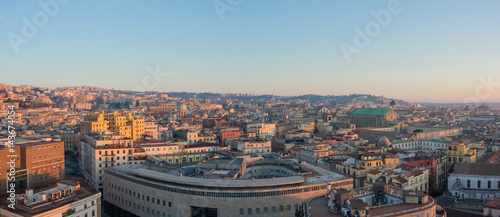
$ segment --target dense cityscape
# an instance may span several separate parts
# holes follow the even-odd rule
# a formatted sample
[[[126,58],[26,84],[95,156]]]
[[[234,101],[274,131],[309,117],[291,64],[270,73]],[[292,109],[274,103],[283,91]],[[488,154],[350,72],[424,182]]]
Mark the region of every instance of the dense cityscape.
[[[337,96],[307,95],[297,96],[172,92],[118,90],[87,86],[49,88],[33,86],[0,84],[1,158],[0,188],[2,193],[1,216],[246,216],[497,216],[500,211],[500,107],[498,103],[419,104],[396,99],[364,94]]]
[[[0,1],[0,217],[500,217],[500,0],[444,0],[438,1],[386,0],[371,1],[235,0],[187,1],[63,0],[7,1]]]

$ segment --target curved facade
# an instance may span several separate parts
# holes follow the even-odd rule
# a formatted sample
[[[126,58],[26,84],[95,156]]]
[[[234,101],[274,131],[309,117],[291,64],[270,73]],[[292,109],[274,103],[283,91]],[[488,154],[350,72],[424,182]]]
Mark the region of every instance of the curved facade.
[[[352,179],[321,168],[309,165],[307,169],[314,171],[304,176],[297,175],[282,177],[255,179],[210,179],[173,175],[168,173],[156,171],[136,165],[128,165],[104,169],[104,200],[110,204],[114,216],[207,216],[294,216],[295,210],[303,204],[307,199],[326,194],[328,189],[342,187],[352,189]],[[275,168],[286,172],[285,167],[281,169],[273,164],[269,169]],[[255,165],[248,167],[258,171],[258,167],[263,165]],[[288,168],[289,172],[294,171]]]

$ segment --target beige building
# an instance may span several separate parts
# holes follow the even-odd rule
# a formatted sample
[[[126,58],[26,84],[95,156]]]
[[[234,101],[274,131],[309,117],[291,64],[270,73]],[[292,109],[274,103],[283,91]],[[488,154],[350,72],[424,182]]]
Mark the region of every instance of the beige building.
[[[259,123],[251,123],[246,126],[246,129],[247,133],[255,133],[256,137],[263,138],[263,139],[268,138],[276,137],[276,126],[275,124]]]
[[[146,136],[149,136],[154,140],[158,139],[158,126],[156,122],[157,121],[145,121],[145,123],[144,128],[145,126],[144,134],[146,134]]]
[[[116,166],[141,163],[146,162],[147,157],[144,150],[135,147],[133,140],[130,139],[114,138],[110,136],[93,134],[89,134],[82,139],[80,150],[80,170],[83,176],[91,185],[100,190],[103,188],[102,184],[103,178],[102,176],[104,168]]]
[[[428,182],[429,178],[429,171],[427,170],[413,169],[409,171],[399,168],[394,169],[380,170],[372,170],[367,173],[366,186],[370,185],[378,181],[383,181],[404,190],[427,191],[429,190]]]
[[[300,159],[307,162],[312,163],[317,163],[318,159],[329,156],[335,152],[332,148],[330,144],[306,144],[300,146]]]
[[[236,140],[236,149],[244,154],[261,153],[271,153],[271,141],[255,138],[240,138]]]

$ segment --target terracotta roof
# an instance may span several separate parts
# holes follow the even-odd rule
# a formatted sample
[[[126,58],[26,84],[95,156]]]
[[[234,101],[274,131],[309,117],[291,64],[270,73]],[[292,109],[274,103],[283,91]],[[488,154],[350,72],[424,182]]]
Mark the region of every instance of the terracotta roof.
[[[420,170],[415,170],[410,172],[415,176],[417,176],[424,173]]]
[[[485,161],[483,162],[488,163],[500,163],[500,151],[496,151],[498,152],[495,152],[489,155]]]
[[[399,176],[392,178],[398,182],[403,184],[407,182],[408,181],[403,178]]]
[[[483,206],[485,207],[497,209],[500,209],[500,199],[494,199],[489,201]]]

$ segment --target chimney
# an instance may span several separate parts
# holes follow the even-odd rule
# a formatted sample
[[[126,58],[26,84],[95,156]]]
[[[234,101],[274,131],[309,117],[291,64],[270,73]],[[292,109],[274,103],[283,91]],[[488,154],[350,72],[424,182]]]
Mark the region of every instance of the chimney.
[[[33,190],[31,187],[30,189],[26,189],[25,191],[28,202],[29,203],[33,202],[34,197],[33,196]]]

